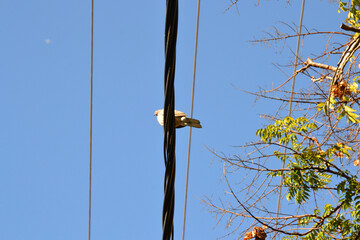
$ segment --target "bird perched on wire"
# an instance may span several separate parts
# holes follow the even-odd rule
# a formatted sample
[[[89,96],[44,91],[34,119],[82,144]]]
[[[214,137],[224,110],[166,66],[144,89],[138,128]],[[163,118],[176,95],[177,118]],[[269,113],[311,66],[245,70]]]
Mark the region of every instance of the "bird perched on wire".
[[[175,115],[175,127],[177,128],[181,128],[187,126],[198,128],[202,128],[202,127],[199,120],[190,118],[187,117],[187,114],[177,110],[176,109],[174,113]],[[154,116],[157,116],[157,120],[161,126],[164,126],[164,110],[162,109],[155,111]]]

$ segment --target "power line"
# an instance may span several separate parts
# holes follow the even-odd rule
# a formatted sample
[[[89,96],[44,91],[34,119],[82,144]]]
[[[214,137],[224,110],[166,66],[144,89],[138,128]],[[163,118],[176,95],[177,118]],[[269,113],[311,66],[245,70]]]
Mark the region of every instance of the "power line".
[[[300,18],[298,34],[297,43],[296,53],[295,57],[294,68],[294,73],[296,72],[297,68],[299,51],[300,46],[300,42],[302,26],[303,16],[304,12],[305,0],[303,0],[302,3]],[[277,226],[278,220],[279,211],[281,204],[281,196],[283,181],[283,176],[281,176],[279,190],[277,205],[276,218],[276,224]],[[296,76],[294,75],[292,82],[291,91],[289,103],[289,109],[288,116],[291,116],[292,110],[292,103],[294,91],[295,81]],[[282,164],[282,169],[284,169],[285,163],[284,161]],[[286,154],[286,150],[285,148],[285,152]]]
[[[300,44],[300,38],[302,26],[303,17],[305,2],[305,0],[303,0],[302,3],[301,14],[300,18],[298,35],[297,42],[296,54],[295,58],[294,67],[294,73],[296,72],[298,63],[298,59]],[[295,81],[296,76],[294,74],[293,80],[292,78],[292,83],[290,99],[289,106],[289,116],[291,115],[292,109],[292,103],[294,91]]]
[[[175,143],[176,139],[175,124],[175,118],[174,114],[175,108],[175,91],[174,86],[176,58],[176,49],[178,22],[178,0],[167,0],[166,3],[165,37],[165,60],[164,83],[164,92],[165,96],[164,105],[164,159],[165,165],[164,190],[164,196],[162,220],[163,234],[163,240],[169,240],[174,238],[174,227],[173,223],[175,194],[175,170],[176,166],[175,153]]]
[[[93,30],[94,10],[94,0],[91,0],[91,30],[90,57],[90,119],[89,148],[89,196],[88,223],[88,240],[92,239],[91,238],[91,190],[92,170],[92,125],[93,105]]]
[[[191,105],[190,118],[193,118],[193,108],[194,98],[195,86],[196,66],[197,56],[198,36],[199,23],[200,7],[200,0],[198,0],[197,11],[196,33],[195,40],[194,60],[193,73],[192,90]],[[185,236],[186,215],[187,205],[188,182],[189,176],[190,157],[191,143],[192,127],[190,127],[189,130],[188,150],[187,161],[186,180],[185,191],[184,210],[183,223],[183,227],[182,240],[184,240]]]

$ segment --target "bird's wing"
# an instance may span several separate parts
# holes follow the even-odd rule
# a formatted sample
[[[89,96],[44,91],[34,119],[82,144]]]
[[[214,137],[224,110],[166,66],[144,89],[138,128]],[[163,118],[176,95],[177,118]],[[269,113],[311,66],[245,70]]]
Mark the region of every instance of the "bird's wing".
[[[185,117],[188,115],[180,111],[176,110],[175,111],[175,117]]]

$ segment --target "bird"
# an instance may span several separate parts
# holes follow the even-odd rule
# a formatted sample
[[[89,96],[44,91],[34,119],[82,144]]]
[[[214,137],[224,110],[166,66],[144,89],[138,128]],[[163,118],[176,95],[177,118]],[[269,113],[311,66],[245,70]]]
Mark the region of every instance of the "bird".
[[[188,126],[198,128],[202,128],[202,127],[199,120],[190,118],[187,117],[187,114],[177,110],[174,111],[175,117],[175,127],[178,128],[182,128],[186,126]],[[154,116],[157,116],[157,120],[161,126],[164,126],[164,110],[162,109],[160,109],[155,111]]]

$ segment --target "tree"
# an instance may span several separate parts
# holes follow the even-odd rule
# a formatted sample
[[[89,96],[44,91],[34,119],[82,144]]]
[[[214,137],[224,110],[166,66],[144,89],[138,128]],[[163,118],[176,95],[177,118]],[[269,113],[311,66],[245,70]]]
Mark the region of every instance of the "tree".
[[[249,239],[255,236],[259,239],[265,239],[265,234],[257,236],[257,231],[267,232],[268,238],[297,239],[360,239],[360,194],[359,168],[360,142],[359,138],[360,122],[359,117],[360,51],[360,0],[345,1],[341,0],[339,4],[339,11],[347,12],[348,16],[341,28],[347,32],[315,32],[307,31],[301,34],[302,37],[324,34],[329,36],[322,53],[306,60],[298,59],[303,65],[294,74],[278,87],[267,91],[263,90],[251,94],[263,98],[280,102],[279,110],[276,114],[262,116],[269,121],[267,125],[256,132],[259,141],[241,146],[242,153],[229,157],[212,152],[224,162],[224,175],[232,201],[226,204],[222,200],[219,204],[209,199],[204,200],[212,211],[223,216],[228,215],[228,225],[239,222],[233,231],[241,239]],[[296,76],[301,76],[307,79],[307,87],[293,91],[286,90],[285,85]],[[298,36],[298,34],[286,35],[275,30],[271,38],[258,40],[254,42],[276,42]],[[243,186],[235,190],[231,179],[246,175],[238,186]],[[347,40],[340,44],[334,41],[334,36],[340,36]],[[278,199],[283,200],[279,210],[274,203]],[[328,63],[337,58],[337,65],[333,66]],[[288,105],[292,106],[288,113]]]

